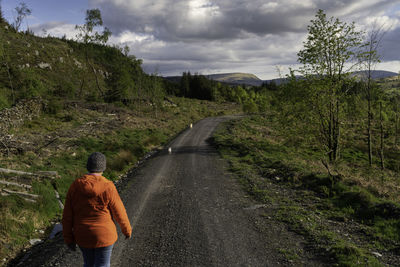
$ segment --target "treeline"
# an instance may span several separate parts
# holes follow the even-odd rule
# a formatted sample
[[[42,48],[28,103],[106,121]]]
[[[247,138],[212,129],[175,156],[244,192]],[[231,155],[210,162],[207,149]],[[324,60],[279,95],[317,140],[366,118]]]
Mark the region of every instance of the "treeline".
[[[242,104],[244,111],[249,113],[264,112],[267,110],[268,104],[268,100],[267,95],[262,91],[266,88],[262,87],[261,89],[254,87],[243,85],[238,85],[234,86],[208,79],[206,76],[199,74],[192,74],[189,72],[184,72],[178,82],[165,81],[167,92],[174,95],[184,97],[221,102],[222,101],[234,102],[237,103]]]

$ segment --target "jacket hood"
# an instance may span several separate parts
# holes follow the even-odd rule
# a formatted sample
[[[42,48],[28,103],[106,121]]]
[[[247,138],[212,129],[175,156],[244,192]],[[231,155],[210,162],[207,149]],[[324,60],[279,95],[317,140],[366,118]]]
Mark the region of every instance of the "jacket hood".
[[[78,188],[83,194],[89,197],[94,197],[99,195],[103,193],[106,189],[106,183],[103,182],[105,178],[101,176],[90,175],[86,175],[76,181],[81,185]]]

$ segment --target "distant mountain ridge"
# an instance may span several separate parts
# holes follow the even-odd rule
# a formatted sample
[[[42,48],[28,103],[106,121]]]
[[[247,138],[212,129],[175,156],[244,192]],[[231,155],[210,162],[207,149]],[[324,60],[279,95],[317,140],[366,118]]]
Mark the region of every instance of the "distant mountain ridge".
[[[234,85],[238,85],[242,84],[247,85],[258,86],[262,84],[263,80],[259,79],[256,75],[248,73],[225,73],[221,74],[217,74],[205,75],[209,79]]]
[[[399,75],[398,73],[388,71],[380,70],[375,70],[371,72],[371,75],[372,79],[378,79],[387,78]],[[368,72],[366,71],[356,71],[358,72],[354,72],[353,75],[361,78],[363,77],[367,77]]]
[[[210,79],[234,85],[244,85],[259,86],[265,83],[275,82],[278,85],[285,82],[287,78],[280,78],[267,80],[263,80],[259,79],[256,75],[247,73],[226,73],[222,74],[218,74],[204,75]],[[378,79],[387,78],[399,75],[399,74],[394,72],[381,70],[375,70],[371,72],[372,79]],[[361,77],[366,77],[368,71],[358,71],[353,73],[354,76]]]
[[[256,86],[260,86],[264,83],[274,82],[278,85],[285,82],[287,78],[281,78],[266,80],[262,80],[253,74],[247,73],[241,73],[237,72],[235,73],[229,73],[215,74],[203,75],[208,78],[208,79],[232,85],[241,85]],[[372,73],[372,79],[378,79],[387,78],[399,75],[398,73],[388,71],[380,70],[373,70]],[[356,76],[360,78],[366,77],[367,73],[366,71],[358,71],[353,73],[353,76]],[[164,78],[174,82],[179,82],[181,76],[170,76]]]

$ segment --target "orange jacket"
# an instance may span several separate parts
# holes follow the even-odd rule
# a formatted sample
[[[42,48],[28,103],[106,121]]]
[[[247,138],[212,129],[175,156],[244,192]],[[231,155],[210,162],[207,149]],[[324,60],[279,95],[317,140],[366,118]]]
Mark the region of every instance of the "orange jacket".
[[[62,220],[64,240],[66,244],[75,243],[84,248],[93,248],[109,246],[115,243],[117,239],[116,227],[113,221],[114,218],[120,226],[122,231],[125,236],[130,236],[132,231],[130,223],[123,204],[117,191],[113,183],[102,176],[89,174],[77,179],[73,182],[68,191],[65,203]]]

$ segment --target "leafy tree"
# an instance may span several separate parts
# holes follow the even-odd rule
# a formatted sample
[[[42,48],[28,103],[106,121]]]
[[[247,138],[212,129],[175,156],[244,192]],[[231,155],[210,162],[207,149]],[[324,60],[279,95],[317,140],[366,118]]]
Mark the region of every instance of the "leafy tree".
[[[372,166],[372,119],[373,115],[371,106],[373,101],[372,96],[373,92],[372,92],[374,84],[372,77],[372,72],[375,70],[376,64],[380,62],[380,56],[378,53],[378,49],[380,45],[382,39],[384,35],[384,32],[382,32],[382,26],[378,27],[375,23],[373,27],[366,37],[366,42],[364,46],[364,51],[361,58],[362,62],[363,68],[367,72],[364,78],[367,100],[368,107],[367,122],[367,139],[368,151],[369,165]]]
[[[18,32],[22,23],[24,19],[32,13],[32,10],[28,8],[26,4],[23,2],[22,2],[18,5],[20,6],[15,7],[16,15],[15,19],[14,17],[14,22],[12,25],[17,32]]]
[[[258,112],[258,107],[255,102],[254,102],[252,98],[251,100],[250,98],[245,100],[242,106],[243,111],[247,113],[254,113]]]
[[[327,149],[330,161],[336,161],[339,152],[341,115],[341,97],[347,93],[345,83],[349,76],[349,72],[355,67],[354,61],[361,57],[362,32],[356,31],[354,23],[348,24],[332,17],[329,20],[323,10],[319,10],[315,18],[308,27],[308,35],[307,39],[304,43],[304,49],[298,52],[298,61],[304,65],[300,70],[310,83],[310,91],[312,95],[314,106],[319,118],[320,131],[322,134],[322,140]]]
[[[106,26],[101,34],[93,29],[103,26],[103,21],[101,15],[101,11],[98,9],[91,9],[86,11],[85,25],[76,25],[75,27],[79,32],[76,37],[80,41],[86,44],[90,43],[94,43],[105,44],[108,40],[111,35],[111,32]]]
[[[185,97],[189,97],[190,91],[190,87],[191,73],[189,72],[183,72],[180,82],[180,95]]]
[[[101,34],[99,34],[98,31],[94,31],[96,26],[97,27],[103,26],[103,23],[100,10],[98,9],[91,9],[86,11],[85,25],[79,26],[81,25],[76,25],[75,29],[80,30],[76,36],[78,41],[82,41],[85,45],[85,49],[86,61],[87,65],[89,65],[95,77],[97,88],[103,98],[105,94],[100,85],[99,82],[96,71],[93,65],[89,59],[89,53],[90,53],[89,49],[92,48],[92,44],[102,44],[102,45],[106,44],[111,34],[111,32],[106,26]],[[83,76],[82,81],[84,81],[86,79]],[[82,82],[83,86],[84,82]]]
[[[1,2],[3,1],[0,0],[0,23],[5,21],[4,18],[2,8],[2,3]]]

